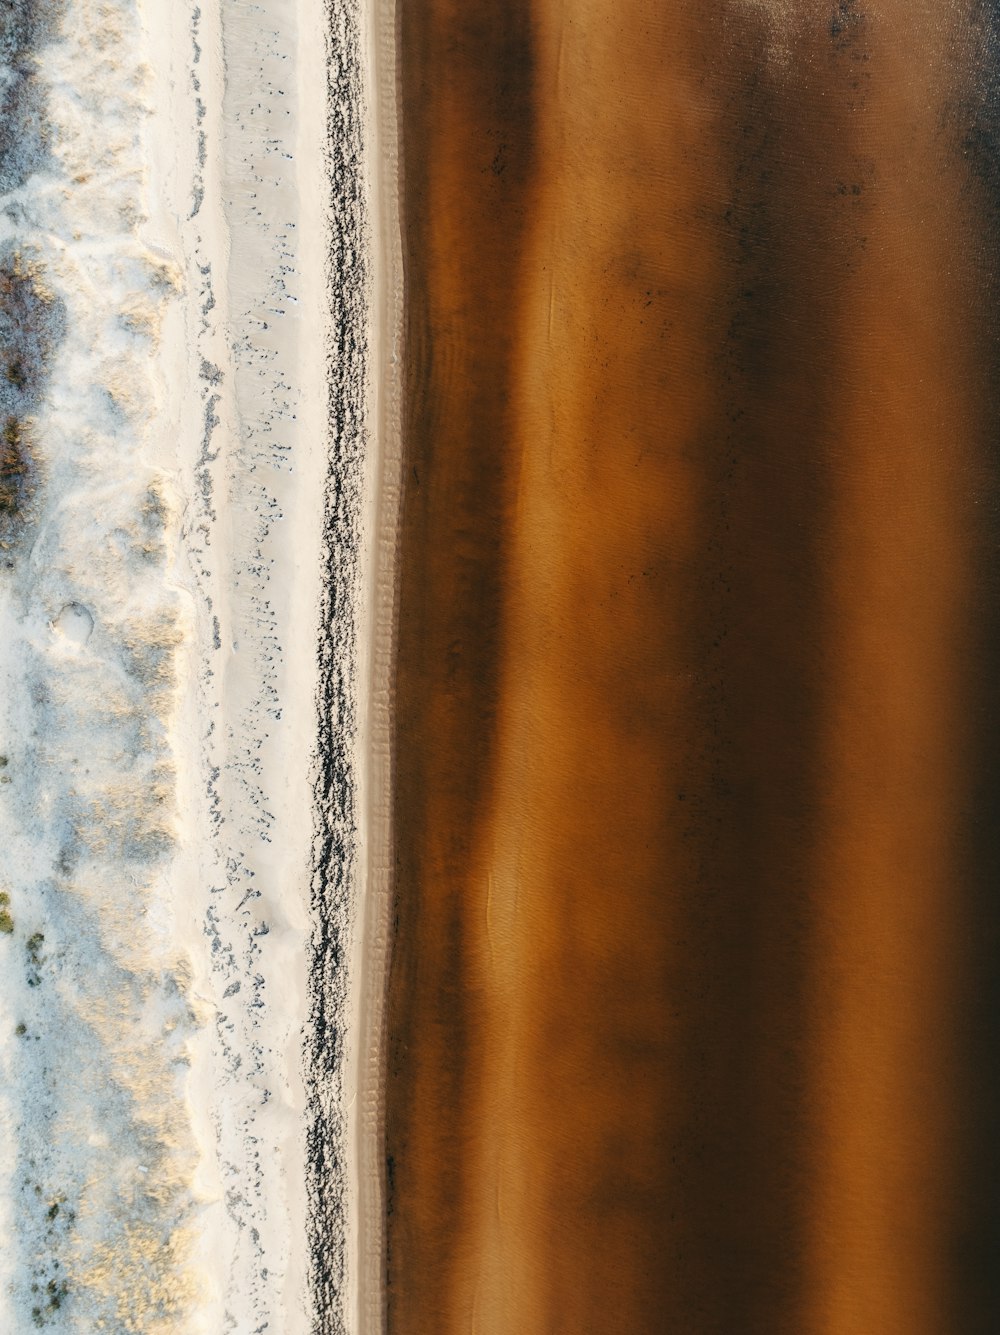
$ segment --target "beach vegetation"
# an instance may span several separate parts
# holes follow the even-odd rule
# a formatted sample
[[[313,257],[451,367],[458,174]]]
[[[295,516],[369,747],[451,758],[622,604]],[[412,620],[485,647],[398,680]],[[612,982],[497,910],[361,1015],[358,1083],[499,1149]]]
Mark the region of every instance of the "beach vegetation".
[[[0,547],[6,550],[25,528],[31,498],[41,477],[31,425],[42,404],[52,348],[65,333],[65,308],[45,283],[42,267],[31,253],[9,245],[0,247],[0,360]]]
[[[27,939],[26,947],[29,963],[27,984],[31,987],[37,987],[41,981],[40,970],[42,962],[42,956],[41,952],[44,941],[44,934],[40,932],[35,932]]]
[[[14,516],[20,511],[28,468],[22,424],[14,417],[8,417],[4,425],[0,442],[0,512]]]
[[[38,1284],[32,1286],[33,1291],[40,1296],[44,1306],[37,1302],[32,1308],[32,1317],[35,1327],[42,1328],[60,1310],[69,1292],[67,1283],[60,1279],[50,1279],[43,1290]]]

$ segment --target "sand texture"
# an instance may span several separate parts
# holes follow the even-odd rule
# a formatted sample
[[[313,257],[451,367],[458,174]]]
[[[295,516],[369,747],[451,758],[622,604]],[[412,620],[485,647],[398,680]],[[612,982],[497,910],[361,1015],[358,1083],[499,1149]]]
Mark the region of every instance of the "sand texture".
[[[366,723],[375,612],[376,497],[382,485],[371,427],[379,400],[369,367],[376,308],[371,213],[376,192],[362,157],[373,136],[374,17],[320,1],[23,0],[0,17],[5,127],[0,163],[0,394],[5,424],[0,496],[0,661],[3,667],[0,827],[6,852],[0,886],[0,1121],[8,1151],[1,1164],[0,1329],[198,1335],[357,1330],[359,1132],[349,1125],[363,1043],[346,1015],[361,995],[361,853],[363,745],[379,731]]]

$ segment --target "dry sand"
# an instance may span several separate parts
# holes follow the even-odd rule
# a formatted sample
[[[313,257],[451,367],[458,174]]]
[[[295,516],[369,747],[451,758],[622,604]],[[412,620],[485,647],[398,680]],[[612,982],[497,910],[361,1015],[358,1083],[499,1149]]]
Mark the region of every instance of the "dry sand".
[[[311,791],[316,681],[315,628],[322,581],[318,500],[326,479],[324,169],[325,101],[322,4],[222,5],[216,7],[146,6],[157,91],[157,221],[182,256],[186,292],[167,333],[169,401],[179,420],[180,484],[187,501],[177,570],[196,611],[186,699],[177,736],[187,853],[178,912],[195,966],[192,988],[206,1023],[197,1045],[188,1104],[202,1144],[200,1262],[210,1275],[213,1297],[200,1316],[207,1330],[255,1330],[265,1321],[289,1333],[311,1330],[305,1160],[307,1101],[300,1052],[308,1014],[309,884],[313,829]]]
[[[201,400],[215,424],[193,468],[224,489],[216,516],[189,525],[206,615],[218,616],[224,655],[230,634],[237,642],[221,673],[203,678],[197,714],[203,726],[210,704],[223,716],[202,756],[202,767],[219,765],[222,809],[241,832],[237,846],[212,835],[210,845],[239,906],[257,890],[265,893],[244,927],[218,939],[230,967],[214,986],[242,983],[233,1020],[259,1071],[247,1082],[244,1046],[227,1036],[221,1050],[234,1072],[220,1091],[220,1048],[211,1053],[202,1098],[215,1112],[222,1188],[240,1199],[239,1220],[220,1219],[228,1307],[239,1331],[268,1316],[282,1332],[379,1330],[381,1323],[382,1202],[380,1163],[381,1012],[388,927],[388,723],[398,449],[392,369],[398,355],[399,287],[395,214],[392,92],[375,109],[376,87],[392,89],[392,8],[315,5],[222,6],[220,23],[197,34],[209,83],[204,203],[186,228],[196,274],[211,277],[217,304],[206,320],[189,308],[188,366],[202,375]],[[320,1040],[316,1024],[331,1021],[346,1038]],[[299,1036],[306,1030],[305,1084]],[[260,997],[268,1009],[250,1019]],[[315,714],[321,711],[318,757]]]
[[[398,469],[397,391],[400,285],[395,196],[393,6],[326,6],[227,4],[172,34],[179,73],[171,96],[191,115],[193,99],[183,80],[195,77],[196,130],[205,136],[205,161],[194,163],[196,211],[180,223],[190,282],[185,328],[178,321],[175,354],[183,365],[197,454],[188,458],[192,503],[185,534],[203,645],[220,642],[203,660],[184,735],[209,783],[220,825],[206,828],[205,791],[189,793],[191,820],[199,820],[216,912],[209,906],[212,952],[194,986],[216,1009],[214,1038],[203,1043],[198,1094],[192,1101],[221,1201],[206,1214],[206,1243],[233,1330],[269,1319],[282,1331],[378,1331],[382,1322],[381,1013],[389,924],[388,741]],[[180,217],[193,189],[182,168],[173,207]]]
[[[9,1149],[0,1168],[0,1223],[13,1241],[0,1258],[0,1327],[196,1335],[372,1331],[381,1328],[380,1035],[388,929],[388,731],[398,453],[394,369],[399,357],[399,270],[394,177],[393,7],[318,1],[24,0],[0,16],[0,93],[7,130],[0,145],[0,385],[4,441],[0,527],[0,829],[6,855],[0,890],[0,1125]]]

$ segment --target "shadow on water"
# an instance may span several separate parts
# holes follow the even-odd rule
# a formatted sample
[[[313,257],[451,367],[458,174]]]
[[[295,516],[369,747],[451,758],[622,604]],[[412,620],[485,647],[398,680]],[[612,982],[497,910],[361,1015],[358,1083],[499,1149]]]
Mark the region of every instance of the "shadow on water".
[[[664,1308],[680,1330],[762,1332],[803,1330],[808,1169],[812,1147],[806,1111],[810,1042],[809,982],[818,904],[814,888],[817,829],[823,794],[821,743],[825,698],[826,556],[836,378],[828,370],[838,362],[837,291],[852,263],[863,215],[850,191],[856,171],[842,107],[835,75],[823,78],[823,63],[786,65],[775,59],[768,27],[751,13],[743,23],[705,29],[725,72],[715,128],[726,183],[716,241],[723,259],[714,378],[718,416],[697,442],[701,474],[700,537],[683,597],[696,692],[684,723],[686,773],[677,795],[688,855],[684,872],[665,866],[660,874],[679,902],[678,933],[685,945],[671,986],[683,1003],[679,1052],[666,1078],[678,1106],[673,1175],[664,1196]]]
[[[395,726],[396,930],[389,1000],[387,1075],[388,1285],[390,1324],[394,1330],[440,1330],[455,1257],[462,1253],[463,1208],[469,1162],[463,1150],[475,1121],[476,993],[468,971],[466,902],[472,877],[471,852],[489,793],[501,633],[499,611],[511,466],[508,367],[516,304],[512,298],[528,207],[533,159],[532,54],[528,6],[520,0],[486,0],[471,6],[454,0],[405,1],[398,7],[401,154],[404,196],[403,257],[406,287],[405,453]]]
[[[947,1259],[951,1273],[951,1329],[986,1335],[1000,1323],[1000,1053],[1000,649],[1000,7],[992,0],[981,0],[971,8],[960,92],[942,116],[943,130],[967,165],[968,179],[965,201],[971,223],[965,244],[977,276],[975,305],[965,316],[976,332],[982,359],[973,373],[981,412],[975,427],[979,457],[970,484],[978,523],[973,534],[975,641],[968,667],[966,699],[972,722],[975,750],[971,760],[967,823],[961,833],[962,860],[954,910],[961,918],[967,972],[964,980],[959,1059],[962,1080],[955,1094],[959,1107],[960,1166],[958,1224]]]

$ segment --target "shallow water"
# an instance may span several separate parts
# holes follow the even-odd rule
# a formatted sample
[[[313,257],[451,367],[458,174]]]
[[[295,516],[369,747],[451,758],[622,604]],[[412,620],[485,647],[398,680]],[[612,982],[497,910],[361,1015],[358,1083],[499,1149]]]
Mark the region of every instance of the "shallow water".
[[[387,1096],[389,1331],[935,1332],[992,1330],[999,1296],[987,1262],[996,1236],[995,964],[996,632],[996,36],[991,12],[927,5],[587,2],[401,4],[401,133],[407,322],[404,514],[397,717],[397,896]]]

